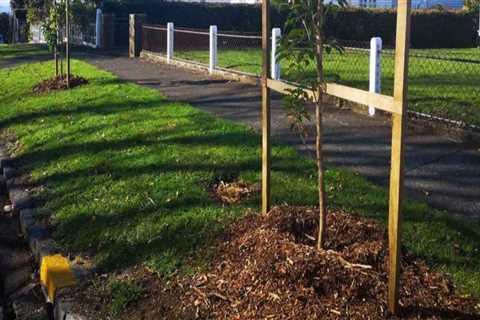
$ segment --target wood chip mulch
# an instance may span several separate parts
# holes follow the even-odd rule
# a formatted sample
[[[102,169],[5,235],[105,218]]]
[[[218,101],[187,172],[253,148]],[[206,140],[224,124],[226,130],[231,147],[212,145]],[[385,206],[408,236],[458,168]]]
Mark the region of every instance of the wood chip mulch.
[[[64,90],[68,89],[67,84],[66,76],[65,75],[61,76],[57,76],[50,79],[45,80],[39,83],[32,88],[32,91],[37,94],[49,92],[56,90]],[[88,80],[82,77],[78,76],[70,75],[70,89],[83,85],[87,84]]]
[[[161,278],[139,266],[131,277],[138,279],[145,289],[145,295],[125,312],[124,319],[358,319],[390,319],[386,306],[387,288],[388,247],[385,228],[374,221],[335,211],[328,214],[328,236],[327,251],[314,248],[317,229],[317,213],[309,208],[275,207],[268,216],[249,215],[232,226],[226,238],[220,244],[210,270],[189,277],[181,276]],[[406,253],[402,262],[401,297],[402,319],[480,319],[480,300],[459,295],[448,277],[429,269],[425,263]]]

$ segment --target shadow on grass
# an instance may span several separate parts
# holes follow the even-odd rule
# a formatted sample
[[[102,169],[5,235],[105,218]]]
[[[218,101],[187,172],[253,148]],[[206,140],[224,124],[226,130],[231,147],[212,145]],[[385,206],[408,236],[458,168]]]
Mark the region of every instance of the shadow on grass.
[[[147,211],[139,207],[130,208],[126,207],[115,213],[97,212],[93,221],[91,215],[83,215],[68,217],[63,220],[60,232],[70,239],[88,239],[99,246],[94,249],[100,256],[101,267],[113,270],[146,260],[152,260],[159,270],[179,267],[184,259],[192,259],[197,249],[206,247],[220,234],[224,224],[216,213],[197,216],[196,212],[210,211],[212,206],[217,206],[205,193],[191,195],[186,195],[177,201],[155,205],[152,209]],[[65,190],[56,192],[56,196],[61,197],[74,194],[88,186],[82,185],[73,188],[74,182],[85,177],[92,177],[106,175],[107,179],[128,181],[138,176],[167,173],[175,175],[185,173],[208,177],[219,171],[236,172],[259,172],[259,159],[249,158],[226,163],[201,162],[194,158],[189,161],[174,162],[168,161],[126,168],[120,165],[105,163],[103,168],[97,164],[84,169],[49,175],[38,180],[39,184],[52,185],[63,184],[67,186]],[[254,147],[258,142],[256,137],[239,133],[201,136],[183,135],[182,132],[189,132],[191,128],[186,127],[176,131],[179,137],[163,138],[168,131],[161,131],[113,141],[68,145],[64,147],[28,153],[20,157],[21,161],[30,166],[35,166],[45,163],[58,161],[58,157],[68,157],[79,150],[83,153],[120,152],[131,147],[157,146],[173,144],[196,148],[248,145]],[[365,187],[363,183],[359,185],[346,186],[344,190],[330,192],[330,202],[335,205],[348,208],[384,221],[388,211],[385,192],[374,188],[359,191],[356,187]],[[412,225],[437,223],[448,228],[454,234],[460,235],[465,244],[480,243],[480,235],[455,219],[431,213],[429,209],[406,205],[405,214],[406,223]],[[102,245],[105,239],[96,237],[106,230],[117,227],[121,229],[126,227],[135,229],[150,219],[160,221],[184,213],[186,218],[166,224],[154,232],[154,236],[139,240],[116,237],[110,238],[107,245]],[[275,160],[273,168],[274,174],[300,178],[313,173],[313,163],[305,161],[296,161],[292,158],[278,156]],[[430,262],[456,268],[469,268],[474,271],[479,259],[471,252],[466,252],[464,259],[457,255],[445,257],[417,252],[418,256]],[[292,198],[291,193],[298,192],[286,185],[280,187],[279,193],[274,195],[276,203],[305,204]],[[370,193],[381,193],[378,198],[368,199]],[[331,185],[339,183],[333,177],[327,177]],[[353,178],[347,177],[343,183],[348,184]],[[312,203],[312,195],[307,195],[307,202]],[[243,210],[245,207],[239,206],[231,210]],[[413,231],[412,238],[419,237],[417,233]],[[91,226],[86,230],[78,226]],[[305,182],[313,183],[306,178]],[[254,201],[248,204],[255,206]]]

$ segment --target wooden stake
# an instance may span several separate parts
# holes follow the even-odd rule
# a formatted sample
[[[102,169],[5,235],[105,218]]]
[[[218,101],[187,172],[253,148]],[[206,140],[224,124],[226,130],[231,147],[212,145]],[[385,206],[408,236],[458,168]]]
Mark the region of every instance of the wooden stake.
[[[59,37],[59,27],[57,9],[56,4],[56,0],[53,1],[53,6],[55,9],[55,22],[56,34],[56,38],[54,50],[55,68],[55,74],[57,78],[59,75],[59,61],[58,57]]]
[[[262,213],[265,214],[270,210],[270,199],[271,161],[270,128],[270,90],[267,83],[269,71],[270,61],[269,33],[270,29],[270,0],[262,0],[262,54],[263,58],[262,69]]]
[[[65,23],[66,43],[66,52],[65,52],[67,67],[66,79],[67,83],[67,88],[70,88],[70,23],[69,10],[70,12],[69,5],[69,0],[66,0],[65,7],[66,18]]]
[[[401,261],[401,237],[402,215],[402,202],[404,170],[404,153],[407,106],[408,76],[409,45],[410,31],[410,14],[411,0],[398,0],[395,60],[394,104],[394,107],[401,110],[401,114],[392,113],[392,136],[391,159],[389,211],[389,248],[390,252],[389,261],[389,276],[388,303],[389,311],[394,314],[398,314],[399,284],[399,280]]]

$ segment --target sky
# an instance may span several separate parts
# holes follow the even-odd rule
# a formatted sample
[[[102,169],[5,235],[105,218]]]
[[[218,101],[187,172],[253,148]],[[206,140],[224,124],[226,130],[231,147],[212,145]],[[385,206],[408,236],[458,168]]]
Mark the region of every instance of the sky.
[[[9,12],[10,10],[10,0],[0,0],[0,12]]]

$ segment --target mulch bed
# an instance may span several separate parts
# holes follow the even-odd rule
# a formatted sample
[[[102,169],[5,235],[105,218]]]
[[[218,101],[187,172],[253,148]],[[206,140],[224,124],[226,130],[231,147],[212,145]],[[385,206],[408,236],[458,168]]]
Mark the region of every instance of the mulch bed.
[[[317,231],[317,213],[309,208],[276,207],[268,216],[249,215],[232,226],[225,239],[221,240],[210,270],[190,277],[182,276],[160,277],[139,266],[120,276],[137,280],[145,289],[144,296],[126,310],[121,319],[352,319],[389,319],[386,305],[388,254],[385,228],[372,220],[357,217],[338,211],[329,213],[327,250],[318,251],[315,247],[315,238]],[[459,295],[448,277],[430,270],[425,263],[406,254],[402,262],[401,299],[402,319],[480,319],[480,301]],[[95,309],[93,315],[99,319],[107,313],[108,297],[96,298],[98,291],[87,288],[80,289],[82,299],[87,305],[82,310]],[[95,287],[99,288],[97,278]]]
[[[64,90],[68,89],[67,84],[66,75],[61,75],[50,79],[45,80],[36,85],[32,88],[33,92],[39,94],[48,92],[56,90]],[[70,89],[83,85],[87,84],[88,80],[82,77],[78,76],[70,75]]]

